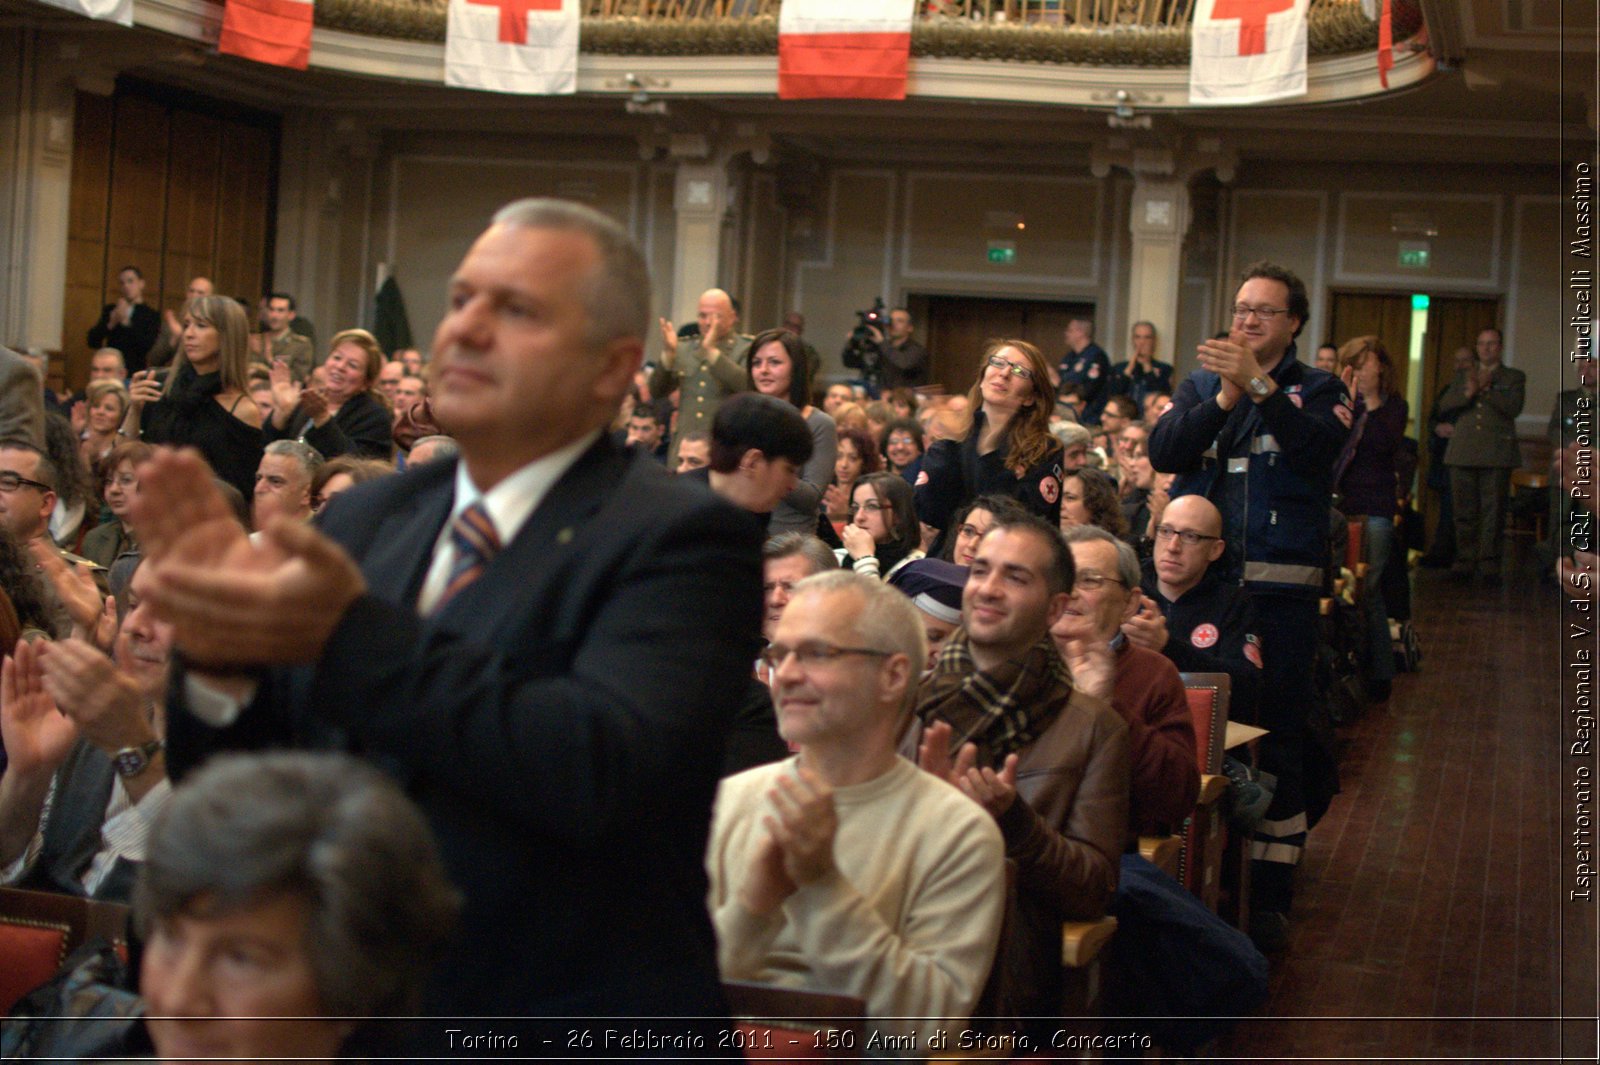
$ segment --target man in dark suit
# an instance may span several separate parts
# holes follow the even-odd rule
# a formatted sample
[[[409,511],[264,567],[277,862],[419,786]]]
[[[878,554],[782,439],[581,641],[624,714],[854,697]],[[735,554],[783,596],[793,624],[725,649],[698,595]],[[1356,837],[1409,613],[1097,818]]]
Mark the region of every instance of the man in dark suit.
[[[145,280],[138,267],[130,265],[122,268],[118,274],[118,285],[121,295],[115,303],[105,305],[97,322],[87,333],[87,342],[91,349],[114,347],[122,353],[127,371],[131,373],[145,369],[148,353],[158,338],[161,327],[161,317],[157,311],[144,302]]]
[[[708,491],[670,478],[650,456],[619,449],[605,432],[640,364],[650,309],[646,264],[625,232],[595,211],[559,201],[533,200],[507,206],[468,252],[451,283],[449,309],[434,338],[434,415],[460,443],[460,462],[440,461],[345,492],[324,511],[320,528],[278,521],[254,547],[220,521],[221,498],[196,491],[196,457],[164,455],[145,467],[138,521],[155,577],[155,608],[173,621],[189,673],[176,682],[170,760],[178,776],[209,748],[283,743],[350,746],[396,774],[431,817],[451,876],[466,892],[462,934],[433,977],[423,1012],[436,1015],[717,1016],[721,1004],[703,858],[727,719],[747,685],[761,624],[761,551],[754,525]],[[427,1045],[446,1048],[443,1022]]]
[[[1460,578],[1499,579],[1506,495],[1511,471],[1522,465],[1515,422],[1524,405],[1525,374],[1501,363],[1503,341],[1498,328],[1482,329],[1476,340],[1477,364],[1459,372],[1437,405],[1440,416],[1455,416],[1454,428],[1444,458],[1450,472],[1457,546],[1453,573]]]

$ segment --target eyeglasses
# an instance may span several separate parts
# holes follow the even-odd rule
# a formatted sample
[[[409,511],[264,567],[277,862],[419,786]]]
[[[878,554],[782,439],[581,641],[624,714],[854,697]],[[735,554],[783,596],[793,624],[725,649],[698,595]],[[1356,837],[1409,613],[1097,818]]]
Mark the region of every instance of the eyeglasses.
[[[849,504],[848,512],[853,515],[860,511],[865,511],[869,513],[878,513],[882,511],[892,509],[891,505],[883,504],[875,500],[870,500],[865,502],[859,503],[853,502]]]
[[[865,648],[842,647],[819,641],[809,641],[792,648],[781,644],[771,644],[761,652],[760,659],[772,670],[777,670],[793,655],[803,670],[828,664],[848,655],[858,655],[876,657],[890,657],[894,652]]]
[[[1189,530],[1179,530],[1164,524],[1156,526],[1154,538],[1158,541],[1167,541],[1176,536],[1184,547],[1192,548],[1203,542],[1220,539],[1220,537],[1196,532]]]
[[[993,368],[1006,370],[1011,375],[1026,381],[1033,381],[1034,375],[1032,370],[1024,366],[1009,361],[997,355],[993,355],[987,358],[987,365]]]
[[[49,492],[55,490],[50,485],[23,477],[13,471],[0,471],[0,492],[11,493],[16,491],[25,484],[42,492]]]
[[[1127,583],[1119,578],[1107,576],[1093,571],[1084,572],[1080,571],[1076,574],[1074,584],[1075,588],[1080,588],[1087,591],[1096,591],[1103,587],[1106,583],[1111,582],[1127,587]]]
[[[129,473],[127,474],[119,474],[107,477],[105,482],[107,487],[114,486],[126,489],[137,487],[139,482],[137,475]]]
[[[1269,322],[1277,316],[1288,313],[1286,309],[1264,307],[1255,308],[1240,304],[1232,308],[1233,319],[1243,321],[1253,314],[1262,321]]]

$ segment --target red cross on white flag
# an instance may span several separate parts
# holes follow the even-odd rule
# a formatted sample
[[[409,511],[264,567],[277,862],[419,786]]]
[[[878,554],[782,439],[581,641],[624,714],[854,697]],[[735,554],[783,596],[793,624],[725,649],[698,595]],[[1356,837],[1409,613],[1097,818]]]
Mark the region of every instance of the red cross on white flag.
[[[570,94],[575,92],[580,14],[578,0],[449,0],[445,57],[445,84],[454,86],[524,94]]]
[[[1196,0],[1191,39],[1190,103],[1195,104],[1253,104],[1306,94],[1308,0]]]

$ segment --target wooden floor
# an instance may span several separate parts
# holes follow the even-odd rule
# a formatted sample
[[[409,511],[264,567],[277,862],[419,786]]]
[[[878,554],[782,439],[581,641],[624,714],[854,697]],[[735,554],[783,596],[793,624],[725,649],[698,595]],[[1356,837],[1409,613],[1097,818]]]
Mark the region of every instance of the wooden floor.
[[[1422,672],[1397,678],[1392,700],[1343,730],[1342,793],[1314,831],[1299,875],[1289,951],[1276,960],[1265,1018],[1244,1022],[1217,1053],[1238,1061],[1485,1060],[1560,1058],[1576,1049],[1572,1027],[1563,1046],[1554,1020],[1559,1011],[1558,907],[1560,835],[1559,603],[1554,586],[1537,584],[1525,550],[1502,588],[1462,587],[1435,570],[1414,573],[1414,615],[1425,653]],[[1594,1027],[1580,1029],[1592,1059]]]

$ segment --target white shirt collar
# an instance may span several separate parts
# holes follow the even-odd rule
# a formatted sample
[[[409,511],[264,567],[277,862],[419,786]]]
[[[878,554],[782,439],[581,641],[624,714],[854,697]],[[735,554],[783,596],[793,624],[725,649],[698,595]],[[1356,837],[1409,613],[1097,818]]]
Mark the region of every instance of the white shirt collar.
[[[470,478],[465,460],[458,462],[456,475],[455,496],[447,526],[468,507],[481,499],[493,522],[502,546],[511,543],[527,520],[552,488],[599,436],[601,430],[596,430],[516,470],[486,492],[480,492]]]

